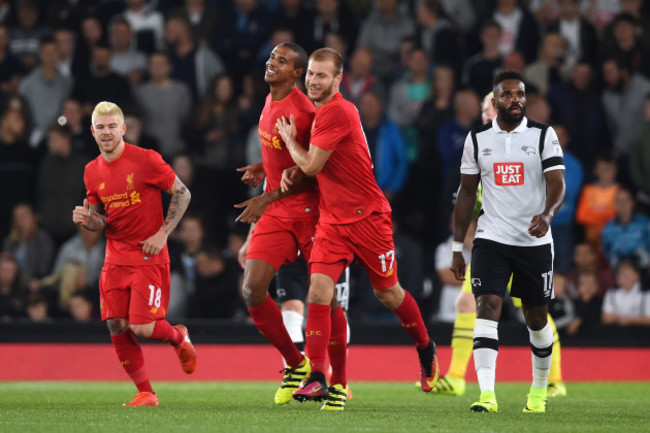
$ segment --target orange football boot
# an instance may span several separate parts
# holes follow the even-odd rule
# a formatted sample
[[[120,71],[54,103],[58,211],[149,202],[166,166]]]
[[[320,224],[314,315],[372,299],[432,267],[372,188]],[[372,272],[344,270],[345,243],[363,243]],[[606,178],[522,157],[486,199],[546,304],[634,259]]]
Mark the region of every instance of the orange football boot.
[[[124,403],[123,406],[131,407],[144,406],[159,406],[159,402],[156,395],[152,393],[148,392],[141,392],[134,396],[132,402]]]
[[[194,347],[189,337],[189,333],[186,327],[181,324],[173,326],[183,334],[183,340],[180,345],[174,347],[181,364],[182,368],[185,373],[190,374],[195,371],[197,363],[197,355]]]

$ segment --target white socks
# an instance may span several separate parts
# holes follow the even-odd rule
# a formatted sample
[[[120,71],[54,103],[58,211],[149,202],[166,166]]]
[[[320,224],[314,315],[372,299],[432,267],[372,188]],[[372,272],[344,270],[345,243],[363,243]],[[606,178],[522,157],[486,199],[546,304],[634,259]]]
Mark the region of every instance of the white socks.
[[[534,331],[528,328],[532,354],[532,369],[533,377],[532,386],[538,388],[544,388],[547,386],[552,357],[553,336],[553,332],[548,322],[545,327],[538,331]]]
[[[474,348],[473,352],[476,371],[481,391],[494,391],[496,362],[498,351],[498,322],[484,319],[477,318],[474,329]]]

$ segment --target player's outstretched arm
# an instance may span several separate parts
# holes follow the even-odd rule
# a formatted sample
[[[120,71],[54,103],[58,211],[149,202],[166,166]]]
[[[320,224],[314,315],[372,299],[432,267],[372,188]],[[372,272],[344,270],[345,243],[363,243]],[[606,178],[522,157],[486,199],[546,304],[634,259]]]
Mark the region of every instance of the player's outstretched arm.
[[[248,186],[252,187],[256,187],[265,179],[266,175],[264,171],[263,162],[252,164],[242,167],[236,169],[236,171],[245,173],[242,176],[241,181]]]
[[[474,210],[479,179],[479,175],[462,174],[460,187],[458,193],[453,218],[454,227],[453,238],[453,242],[463,243],[470,223],[473,217]],[[451,270],[458,281],[464,280],[466,264],[461,252],[454,252],[453,255]]]
[[[85,198],[82,206],[76,206],[73,212],[73,222],[77,225],[92,231],[100,231],[105,227],[106,219],[105,211],[102,203],[90,206],[88,200]]]
[[[547,189],[546,205],[543,213],[532,217],[528,230],[529,234],[538,238],[543,237],[548,231],[554,216],[560,208],[564,200],[566,191],[565,176],[565,169],[549,170],[544,173]]]
[[[332,151],[327,151],[316,146],[310,145],[308,151],[303,148],[297,141],[297,132],[293,115],[287,120],[284,116],[277,121],[278,131],[286,145],[292,158],[298,167],[308,176],[314,176],[320,172],[331,155]]]
[[[189,190],[180,179],[176,176],[175,180],[170,190],[164,191],[173,196],[171,200],[164,223],[156,233],[147,239],[140,242],[143,252],[146,254],[156,255],[164,248],[168,237],[178,224],[182,218],[191,200],[191,194]]]
[[[316,180],[308,177],[301,173],[297,167],[293,167],[284,171],[285,173],[293,169],[301,174],[292,177],[293,181],[291,186],[287,188],[278,188],[234,205],[235,208],[245,210],[236,218],[235,222],[250,223],[256,223],[270,204],[274,202],[303,191],[310,185],[314,184]],[[283,180],[285,175],[283,172]]]

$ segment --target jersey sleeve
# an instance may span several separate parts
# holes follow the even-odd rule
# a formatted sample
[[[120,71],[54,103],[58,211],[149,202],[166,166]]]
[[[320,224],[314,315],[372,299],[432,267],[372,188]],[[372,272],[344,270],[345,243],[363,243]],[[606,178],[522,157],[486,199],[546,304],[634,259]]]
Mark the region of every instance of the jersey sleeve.
[[[175,180],[176,176],[172,168],[163,159],[161,155],[157,152],[150,150],[148,153],[149,165],[148,170],[149,174],[148,179],[148,183],[164,191],[170,190]]]
[[[544,172],[559,169],[564,169],[563,156],[563,152],[556,134],[553,128],[549,126],[546,133],[542,155],[542,167]]]
[[[471,137],[471,131],[467,136],[465,141],[464,146],[461,162],[460,172],[463,174],[473,175],[480,174],[480,168],[477,161],[475,157],[474,150],[473,141]]]
[[[350,130],[347,118],[338,114],[336,110],[329,109],[321,113],[321,116],[316,116],[311,133],[310,143],[326,151],[335,151],[338,144],[343,140]]]
[[[86,189],[86,196],[88,200],[88,204],[91,206],[96,205],[100,202],[100,200],[96,192],[96,185],[93,185],[88,172],[88,164],[84,171],[84,182]]]

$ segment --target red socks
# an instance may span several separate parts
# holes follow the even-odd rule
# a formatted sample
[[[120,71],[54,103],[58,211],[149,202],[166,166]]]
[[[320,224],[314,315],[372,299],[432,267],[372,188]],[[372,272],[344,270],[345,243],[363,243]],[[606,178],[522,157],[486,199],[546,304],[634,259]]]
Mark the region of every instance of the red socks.
[[[154,329],[152,335],[148,338],[151,340],[156,340],[165,342],[167,341],[174,346],[178,346],[182,343],[184,336],[182,332],[175,328],[167,321],[163,319],[155,322]]]
[[[127,373],[136,386],[139,392],[153,392],[149,379],[144,366],[144,358],[140,346],[135,337],[131,329],[128,330],[118,335],[111,335],[111,339],[120,362]]]
[[[424,324],[420,311],[416,302],[409,292],[405,290],[405,298],[400,306],[393,311],[397,315],[403,326],[407,332],[415,342],[418,348],[425,348],[429,343],[430,339],[425,325]]]
[[[281,311],[273,299],[268,295],[266,299],[261,305],[254,307],[249,307],[248,310],[257,328],[261,334],[265,336],[270,343],[279,350],[287,363],[291,368],[297,367],[304,357],[296,347],[292,341],[284,325]]]
[[[347,322],[343,308],[339,306],[331,315],[331,334],[329,340],[328,351],[329,359],[332,369],[332,373],[330,381],[331,385],[340,384],[344,387],[347,386],[346,370],[347,348]]]
[[[321,373],[326,374],[328,367],[327,348],[330,340],[331,326],[330,316],[332,308],[328,305],[324,305],[309,303],[308,308],[308,316],[305,331],[305,346],[306,352],[311,361],[312,367],[312,371],[316,371]]]

